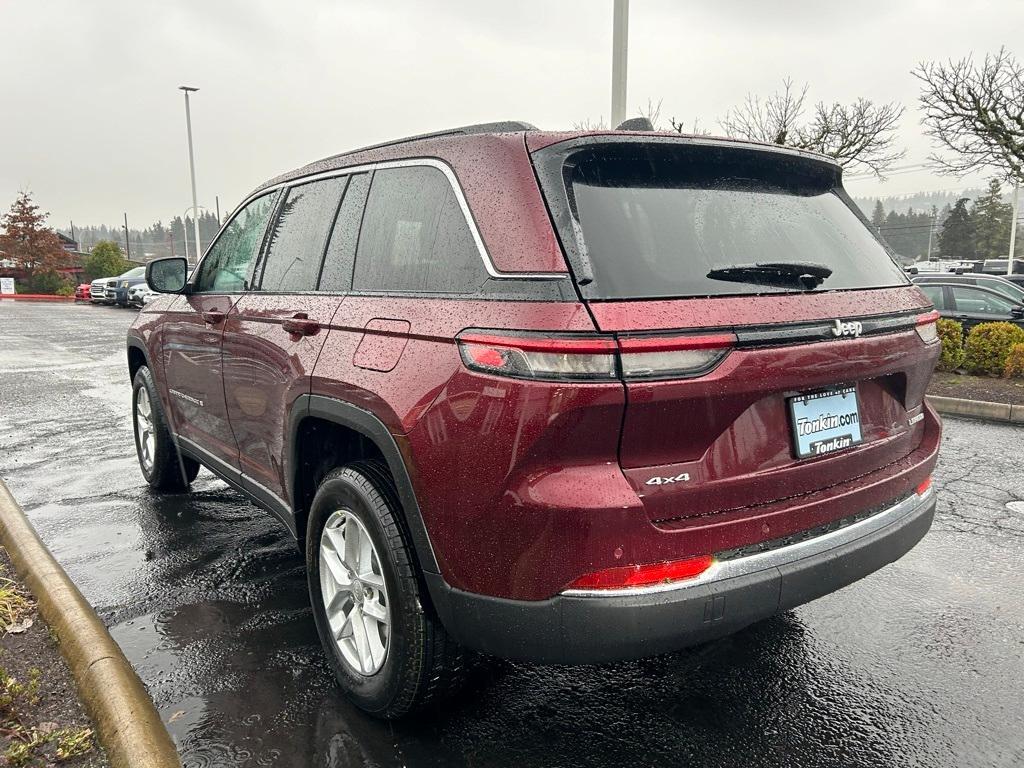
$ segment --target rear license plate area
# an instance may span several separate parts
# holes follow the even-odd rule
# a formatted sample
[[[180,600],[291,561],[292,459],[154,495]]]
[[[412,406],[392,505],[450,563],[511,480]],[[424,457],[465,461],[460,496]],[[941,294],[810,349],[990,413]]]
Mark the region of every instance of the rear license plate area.
[[[829,454],[863,443],[858,400],[855,386],[802,394],[788,399],[795,454],[797,458],[810,458]]]

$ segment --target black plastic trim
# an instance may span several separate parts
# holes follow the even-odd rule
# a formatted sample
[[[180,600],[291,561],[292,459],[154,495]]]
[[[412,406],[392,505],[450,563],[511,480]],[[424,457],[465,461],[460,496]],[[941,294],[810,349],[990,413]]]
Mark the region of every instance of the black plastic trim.
[[[178,436],[177,440],[180,452],[200,463],[231,486],[278,519],[288,530],[296,538],[295,518],[291,508],[282,500],[263,486],[186,437]]]
[[[621,596],[589,596],[559,595],[543,601],[517,601],[464,592],[450,587],[434,574],[426,576],[438,615],[453,638],[469,648],[508,659],[553,664],[605,663],[665,653],[725,636],[763,619],[838,590],[900,558],[921,540],[933,523],[935,495],[889,525],[846,544],[819,553],[749,573],[672,590]]]
[[[395,484],[419,563],[425,574],[439,574],[439,569],[403,455],[393,435],[384,423],[372,413],[351,403],[320,395],[302,395],[295,400],[290,417],[290,446],[287,471],[289,476],[293,478],[298,470],[296,453],[297,447],[297,434],[303,420],[308,417],[319,418],[353,430],[363,435],[374,443],[384,456]],[[292,493],[296,484],[293,479]]]

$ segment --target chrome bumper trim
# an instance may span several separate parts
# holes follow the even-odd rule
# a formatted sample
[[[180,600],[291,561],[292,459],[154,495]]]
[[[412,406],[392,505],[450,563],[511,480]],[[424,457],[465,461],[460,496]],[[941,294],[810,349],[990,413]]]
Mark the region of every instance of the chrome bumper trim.
[[[861,538],[894,524],[927,504],[934,498],[935,490],[930,486],[922,495],[915,494],[865,519],[829,533],[765,552],[716,562],[706,571],[693,579],[661,583],[647,586],[616,589],[569,589],[559,593],[565,596],[595,598],[645,595],[686,589],[706,583],[728,579],[753,573],[786,564],[852,543]]]

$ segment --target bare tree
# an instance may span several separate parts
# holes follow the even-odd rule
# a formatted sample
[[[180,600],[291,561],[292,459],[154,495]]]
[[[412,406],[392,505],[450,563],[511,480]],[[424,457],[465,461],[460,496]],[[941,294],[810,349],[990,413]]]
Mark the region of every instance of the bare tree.
[[[575,131],[592,131],[607,130],[608,126],[601,116],[596,121],[589,118],[586,118],[580,121],[576,121],[572,123],[572,129]]]
[[[642,106],[638,108],[638,112],[639,116],[647,118],[655,130],[660,130],[659,125],[661,111],[663,99],[661,99],[655,104],[651,98],[648,98],[646,108]]]
[[[727,135],[816,151],[832,157],[846,168],[864,168],[880,178],[906,151],[896,147],[895,129],[905,109],[897,103],[876,104],[862,97],[851,105],[816,103],[810,123],[803,123],[808,84],[796,89],[791,79],[785,79],[782,90],[763,100],[756,95],[748,95],[743,105],[728,112],[720,124]]]
[[[677,120],[675,117],[671,117],[670,122],[671,130],[681,134],[686,134],[698,136],[705,136],[710,135],[710,131],[700,126],[699,118],[694,118],[691,128],[687,129],[682,119]]]
[[[922,120],[927,130],[945,152],[929,157],[942,172],[959,175],[984,169],[993,169],[1005,179],[1024,182],[1024,67],[1002,47],[996,55],[986,55],[979,67],[970,56],[957,61],[922,63],[911,73],[924,84],[920,99],[925,114]]]
[[[906,151],[896,147],[895,129],[905,109],[896,103],[876,104],[866,99],[860,98],[851,105],[818,103],[815,107],[815,116],[810,125],[797,129],[794,146],[819,152],[834,158],[844,167],[862,167],[880,178],[884,178],[885,171],[905,155]]]
[[[799,91],[795,90],[791,79],[787,78],[783,82],[783,91],[775,93],[763,101],[758,96],[748,94],[742,106],[729,111],[720,122],[723,129],[728,135],[741,137],[756,141],[779,144],[786,144],[804,110],[804,103],[809,86],[805,83]]]

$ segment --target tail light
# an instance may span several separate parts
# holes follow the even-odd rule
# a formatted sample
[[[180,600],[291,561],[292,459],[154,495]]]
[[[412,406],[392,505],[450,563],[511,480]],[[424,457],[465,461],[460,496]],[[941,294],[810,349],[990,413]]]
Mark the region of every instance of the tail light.
[[[536,379],[611,380],[616,377],[615,341],[609,338],[519,336],[467,333],[459,335],[458,342],[463,362],[470,369],[505,376]]]
[[[940,316],[936,310],[932,312],[920,315],[916,319],[916,329],[919,336],[924,343],[931,343],[937,340],[938,336],[937,329],[937,321]]]
[[[628,379],[636,379],[695,376],[710,370],[722,359],[736,341],[735,334],[726,333],[672,337],[636,337],[619,339],[619,346],[623,376]]]
[[[725,356],[737,339],[730,333],[660,337],[628,337],[616,339],[611,337],[511,335],[483,332],[466,332],[458,337],[459,348],[464,364],[470,369],[492,374],[535,379],[562,379],[604,381],[616,379],[620,375],[629,380],[693,377],[708,372]]]
[[[916,491],[916,495],[923,496],[931,488],[932,482],[932,478],[933,477],[929,476],[917,486]]]
[[[567,590],[598,590],[643,587],[676,582],[696,578],[711,568],[716,561],[712,555],[702,555],[681,560],[642,565],[614,567],[586,574],[568,585]]]

